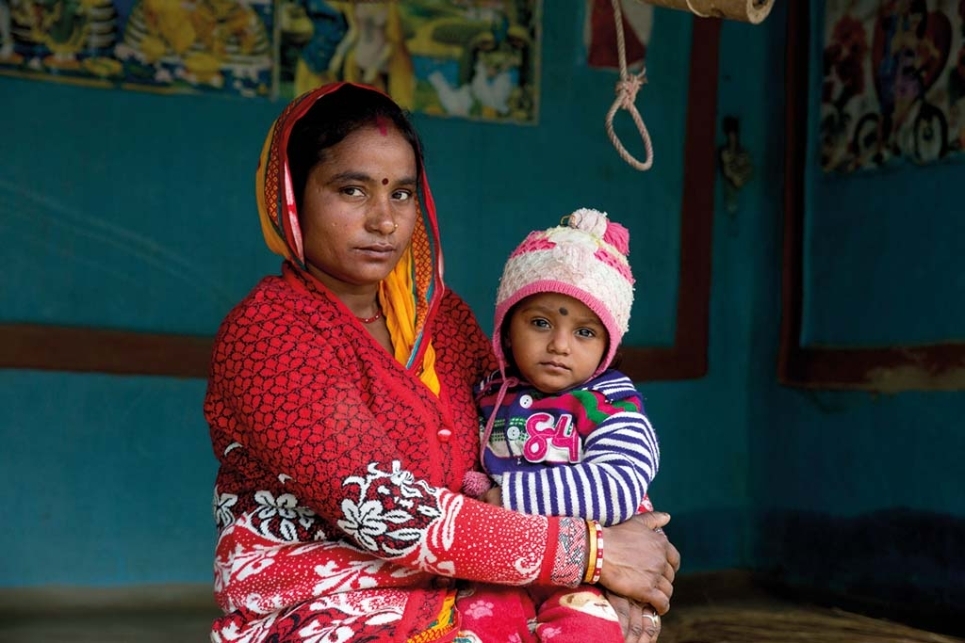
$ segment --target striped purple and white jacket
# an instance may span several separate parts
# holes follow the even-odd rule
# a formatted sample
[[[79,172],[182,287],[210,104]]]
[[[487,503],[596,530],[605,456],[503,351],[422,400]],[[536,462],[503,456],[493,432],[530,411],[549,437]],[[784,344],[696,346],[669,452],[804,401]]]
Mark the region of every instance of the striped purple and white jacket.
[[[497,371],[476,387],[480,413],[480,430],[483,442],[482,464],[494,482],[502,487],[503,506],[527,514],[577,517],[596,520],[605,526],[621,523],[642,510],[652,508],[647,497],[648,488],[658,470],[660,452],[657,437],[644,411],[642,397],[628,377],[615,370],[608,370],[597,377],[563,393],[547,395],[511,377],[498,409],[487,441],[486,427],[504,380]]]

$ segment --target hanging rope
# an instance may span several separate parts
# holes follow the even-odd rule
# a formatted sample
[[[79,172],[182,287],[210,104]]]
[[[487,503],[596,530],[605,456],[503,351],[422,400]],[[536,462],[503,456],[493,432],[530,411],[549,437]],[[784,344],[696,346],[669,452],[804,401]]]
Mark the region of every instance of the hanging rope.
[[[645,65],[638,74],[629,74],[627,67],[622,12],[620,5],[620,0],[612,0],[616,25],[616,32],[620,70],[620,79],[616,85],[616,98],[606,116],[606,130],[609,138],[623,160],[636,169],[642,171],[649,170],[653,162],[653,150],[649,134],[641,116],[635,105],[636,96],[640,88],[646,81],[646,70]],[[642,138],[646,152],[646,162],[641,162],[631,155],[622,144],[614,131],[613,122],[614,117],[619,109],[624,109],[630,114]]]

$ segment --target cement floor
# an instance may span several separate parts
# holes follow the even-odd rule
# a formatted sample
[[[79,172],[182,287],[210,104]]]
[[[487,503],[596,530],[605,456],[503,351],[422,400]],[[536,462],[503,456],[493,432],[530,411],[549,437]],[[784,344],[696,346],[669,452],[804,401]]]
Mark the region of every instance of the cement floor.
[[[210,624],[217,612],[207,588],[190,586],[186,588],[138,588],[110,590],[42,589],[0,594],[0,643],[203,643],[207,641]],[[739,642],[730,636],[717,636],[712,632],[694,632],[693,623],[704,615],[724,609],[741,610],[759,620],[772,613],[776,618],[816,608],[782,598],[758,588],[744,572],[723,572],[707,577],[678,578],[672,610],[664,619],[664,631],[659,643],[748,643],[749,638]],[[913,635],[896,629],[895,636],[857,637],[855,642],[872,641],[951,643],[954,639],[939,636]],[[796,633],[786,638],[788,643],[833,641],[839,643],[841,639]],[[780,637],[766,637],[767,641],[783,641]]]

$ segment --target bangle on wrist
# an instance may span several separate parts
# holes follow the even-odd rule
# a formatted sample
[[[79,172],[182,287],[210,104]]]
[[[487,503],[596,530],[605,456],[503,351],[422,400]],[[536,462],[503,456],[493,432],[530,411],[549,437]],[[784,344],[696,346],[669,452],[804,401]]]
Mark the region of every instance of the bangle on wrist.
[[[603,544],[602,527],[598,521],[592,520],[587,520],[588,538],[588,547],[587,568],[583,579],[585,583],[591,584],[595,584],[599,581],[602,569],[603,561]]]
[[[593,575],[590,582],[594,584],[598,583],[600,579],[604,561],[604,540],[602,531],[602,527],[599,522],[594,521],[594,527],[596,534],[596,542],[597,546],[595,567]]]

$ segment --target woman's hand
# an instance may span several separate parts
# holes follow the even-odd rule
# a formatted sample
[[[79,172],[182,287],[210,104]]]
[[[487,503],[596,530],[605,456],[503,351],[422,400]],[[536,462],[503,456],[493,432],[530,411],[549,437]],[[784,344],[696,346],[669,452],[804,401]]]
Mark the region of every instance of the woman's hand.
[[[625,639],[625,643],[656,643],[661,630],[661,622],[660,617],[650,605],[642,605],[622,596],[609,592],[605,592],[606,598],[614,608],[618,615]]]
[[[608,590],[642,604],[650,604],[660,616],[669,610],[675,575],[680,565],[680,554],[662,531],[657,531],[669,522],[671,516],[662,512],[649,512],[637,515],[625,522],[615,526],[603,528],[604,556],[600,584]]]

